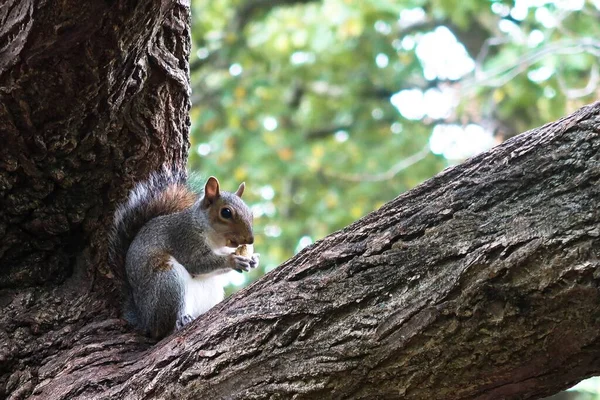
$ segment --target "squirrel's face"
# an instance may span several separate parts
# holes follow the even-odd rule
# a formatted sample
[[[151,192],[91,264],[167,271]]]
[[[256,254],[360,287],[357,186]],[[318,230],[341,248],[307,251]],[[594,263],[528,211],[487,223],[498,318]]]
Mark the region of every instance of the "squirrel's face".
[[[218,181],[215,177],[210,177],[205,186],[204,197],[201,202],[200,207],[203,212],[207,215],[210,226],[218,238],[228,247],[237,247],[244,244],[253,244],[254,239],[252,227],[253,217],[249,208],[241,198],[245,185],[243,182],[235,193],[220,191]]]

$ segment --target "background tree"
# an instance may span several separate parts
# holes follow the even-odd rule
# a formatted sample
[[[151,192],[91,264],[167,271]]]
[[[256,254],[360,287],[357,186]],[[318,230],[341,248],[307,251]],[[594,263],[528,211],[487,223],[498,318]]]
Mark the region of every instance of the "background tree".
[[[342,0],[273,2],[226,0],[217,2],[193,1],[191,73],[192,87],[192,130],[189,166],[202,174],[217,173],[228,188],[245,179],[249,182],[249,200],[257,216],[257,247],[262,249],[265,269],[272,269],[301,248],[377,208],[390,199],[443,169],[514,135],[565,115],[598,97],[600,34],[598,1],[383,1]]]

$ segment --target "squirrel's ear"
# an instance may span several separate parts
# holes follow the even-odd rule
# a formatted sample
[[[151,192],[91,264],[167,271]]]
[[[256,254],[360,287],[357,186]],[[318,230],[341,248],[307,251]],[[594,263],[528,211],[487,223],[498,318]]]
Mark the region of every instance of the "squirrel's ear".
[[[207,200],[212,203],[212,202],[220,196],[219,189],[219,183],[217,179],[215,177],[211,176],[207,181],[205,185],[204,196],[205,201]]]
[[[245,182],[242,182],[239,186],[236,192],[235,193],[238,197],[242,197],[243,191],[244,193],[245,186]]]

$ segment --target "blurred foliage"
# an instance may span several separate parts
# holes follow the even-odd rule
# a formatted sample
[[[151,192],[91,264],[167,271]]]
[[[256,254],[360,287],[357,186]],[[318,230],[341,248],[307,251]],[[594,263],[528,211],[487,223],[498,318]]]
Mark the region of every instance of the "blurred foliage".
[[[255,211],[256,247],[261,254],[263,268],[271,269],[306,245],[354,221],[460,159],[451,159],[437,146],[437,155],[428,150],[436,126],[480,127],[494,137],[488,146],[567,114],[598,97],[599,3],[570,0],[557,1],[407,0],[281,0],[268,2],[257,0],[224,0],[212,2],[192,1],[193,45],[191,61],[192,99],[192,132],[189,168],[205,176],[216,174],[225,189],[234,190],[241,180],[249,185],[245,198]],[[467,133],[462,140],[439,129],[436,140],[464,148],[472,139]],[[250,278],[258,278],[263,269]]]
[[[240,181],[248,182],[244,197],[255,213],[256,251],[260,252],[262,268],[232,280],[238,287],[270,270],[312,242],[347,225],[448,166],[524,131],[559,118],[598,98],[600,38],[600,0],[524,1],[443,0],[223,0],[211,2],[192,0],[192,56],[190,61],[192,90],[190,169],[204,176],[216,175],[225,190],[235,190]]]

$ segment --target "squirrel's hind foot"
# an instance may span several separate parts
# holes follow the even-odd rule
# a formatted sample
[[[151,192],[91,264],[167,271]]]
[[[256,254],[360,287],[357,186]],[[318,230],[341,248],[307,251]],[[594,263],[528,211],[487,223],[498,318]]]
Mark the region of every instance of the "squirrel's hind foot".
[[[182,329],[185,326],[193,321],[193,318],[188,314],[183,315],[177,319],[176,324],[175,330],[177,331]]]

